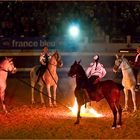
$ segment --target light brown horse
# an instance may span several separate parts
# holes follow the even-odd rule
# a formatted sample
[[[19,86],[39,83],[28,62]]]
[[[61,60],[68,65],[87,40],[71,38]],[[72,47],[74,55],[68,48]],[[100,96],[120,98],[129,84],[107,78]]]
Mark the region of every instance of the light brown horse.
[[[46,85],[46,87],[49,99],[49,106],[54,106],[52,105],[56,106],[56,93],[58,78],[57,71],[57,67],[62,67],[63,65],[60,54],[59,55],[58,51],[55,51],[52,55],[48,65],[48,67],[43,75],[42,79],[41,77],[40,79],[38,83],[37,83],[40,87],[40,91],[41,103],[44,104],[44,100],[43,95],[42,96],[44,86]],[[36,84],[37,79],[38,75],[37,77],[36,72],[38,70],[39,66],[38,64],[37,66],[35,66],[31,69],[30,73],[31,87],[32,85],[31,90],[31,98],[32,104],[35,103],[34,96],[34,88]],[[52,86],[53,90],[53,102],[52,104],[51,88]]]
[[[12,59],[13,58],[9,58],[5,57],[0,63],[0,96],[2,104],[3,109],[7,115],[8,112],[5,105],[4,98],[5,96],[6,82],[8,74],[8,72],[13,73],[11,74],[16,73],[16,67],[15,67],[13,62]]]
[[[116,53],[116,58],[114,68],[113,66],[113,71],[116,72],[120,69],[122,70],[123,79],[122,80],[122,85],[124,86],[125,100],[125,106],[124,111],[127,111],[128,109],[128,91],[130,90],[132,94],[132,99],[134,107],[134,111],[133,109],[134,113],[137,109],[136,102],[136,95],[135,91],[136,81],[132,68],[128,61],[122,54],[122,56],[118,56]]]

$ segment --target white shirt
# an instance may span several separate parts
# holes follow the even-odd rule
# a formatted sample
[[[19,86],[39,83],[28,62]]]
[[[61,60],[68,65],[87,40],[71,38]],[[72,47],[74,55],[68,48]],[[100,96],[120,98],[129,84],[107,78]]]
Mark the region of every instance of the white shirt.
[[[106,71],[102,64],[98,62],[97,66],[96,67],[96,63],[90,63],[90,66],[87,68],[86,73],[87,74],[88,78],[94,75],[99,76],[101,78],[102,78],[106,75]]]
[[[43,51],[40,55],[40,62],[42,65],[46,65],[46,59],[45,61],[46,57],[45,59],[45,53]],[[51,55],[49,53],[48,55],[48,59],[50,60],[51,59]]]
[[[138,56],[139,58],[140,54],[139,52],[136,56],[135,61],[136,63],[138,60]]]

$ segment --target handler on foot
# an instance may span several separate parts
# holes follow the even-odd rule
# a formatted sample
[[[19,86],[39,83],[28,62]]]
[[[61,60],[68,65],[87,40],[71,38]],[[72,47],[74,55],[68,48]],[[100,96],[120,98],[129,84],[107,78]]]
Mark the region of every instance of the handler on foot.
[[[134,69],[136,73],[137,85],[138,86],[140,86],[140,46],[138,47],[137,48],[137,53],[135,58]]]

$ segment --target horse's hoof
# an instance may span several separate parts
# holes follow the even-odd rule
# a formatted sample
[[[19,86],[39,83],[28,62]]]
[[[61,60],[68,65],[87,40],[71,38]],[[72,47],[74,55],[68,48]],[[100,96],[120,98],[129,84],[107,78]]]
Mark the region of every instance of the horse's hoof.
[[[116,127],[114,126],[112,126],[113,131]]]
[[[32,104],[35,104],[35,101],[32,101]]]
[[[117,125],[117,128],[120,128],[121,126],[122,125]]]
[[[75,124],[79,124],[79,122],[77,120],[74,124],[77,125]]]
[[[45,102],[41,102],[41,105],[45,105]]]
[[[53,105],[51,104],[49,104],[49,107],[53,107]]]
[[[5,114],[5,116],[9,118],[9,115],[10,113],[6,111]]]
[[[128,109],[125,108],[121,111],[125,112],[128,112]]]
[[[46,107],[45,103],[40,105],[42,105],[42,107]]]
[[[112,129],[115,129],[116,127],[116,125],[114,123],[112,126]]]
[[[57,105],[55,104],[52,106],[57,107]]]
[[[134,114],[137,110],[136,107],[133,111]]]

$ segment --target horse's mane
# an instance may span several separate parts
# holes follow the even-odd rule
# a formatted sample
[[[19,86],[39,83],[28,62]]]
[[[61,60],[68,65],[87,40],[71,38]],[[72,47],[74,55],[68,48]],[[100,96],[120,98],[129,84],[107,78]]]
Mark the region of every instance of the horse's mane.
[[[83,65],[78,64],[79,66],[80,71],[79,71],[87,80],[88,78],[84,69],[82,66]]]
[[[129,59],[127,59],[123,57],[123,59],[130,67],[130,64],[128,60]]]

